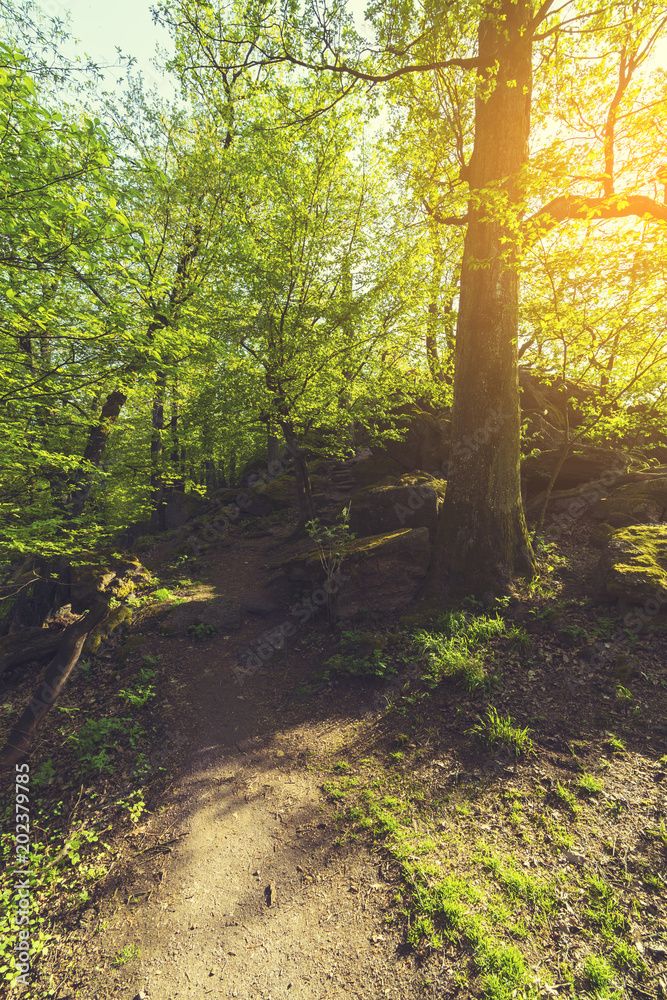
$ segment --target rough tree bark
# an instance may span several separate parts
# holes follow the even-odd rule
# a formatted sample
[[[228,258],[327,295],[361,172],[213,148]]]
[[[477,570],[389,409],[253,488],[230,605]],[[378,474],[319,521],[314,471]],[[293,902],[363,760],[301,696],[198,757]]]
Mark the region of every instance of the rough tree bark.
[[[55,704],[61,692],[78,661],[87,637],[105,618],[109,609],[109,598],[100,598],[83,618],[69,626],[62,635],[59,647],[41,682],[33,694],[30,702],[11,732],[4,747],[0,753],[0,771],[11,769],[29,753],[34,733],[46,715]]]
[[[297,498],[299,514],[299,523],[297,531],[302,530],[309,521],[316,519],[317,514],[313,497],[311,484],[306,461],[298,445],[293,425],[290,421],[281,420],[280,423],[288,450],[293,459],[296,482]]]
[[[102,407],[98,421],[89,428],[88,439],[84,453],[83,458],[97,467],[101,465],[105,450],[112,428],[116,423],[127,400],[127,394],[121,390],[113,390],[107,397]],[[71,510],[74,517],[78,516],[82,513],[93,485],[93,479],[89,474],[83,482],[75,491],[72,498]]]
[[[479,53],[482,65],[495,65],[498,71],[481,71],[476,98],[475,136],[473,153],[465,174],[470,186],[467,232],[462,263],[456,345],[456,367],[452,413],[452,461],[438,542],[439,575],[450,591],[483,593],[504,587],[514,572],[532,569],[532,553],[522,506],[519,463],[520,423],[517,359],[519,286],[518,266],[511,249],[520,220],[511,216],[522,195],[522,173],[527,164],[532,75],[531,10],[530,0],[502,0],[491,16],[479,25]]]
[[[164,491],[163,468],[163,443],[162,436],[165,428],[164,407],[166,391],[166,376],[162,371],[159,375],[156,385],[152,410],[152,423],[150,451],[151,455],[151,485],[152,525],[159,530],[164,530]]]

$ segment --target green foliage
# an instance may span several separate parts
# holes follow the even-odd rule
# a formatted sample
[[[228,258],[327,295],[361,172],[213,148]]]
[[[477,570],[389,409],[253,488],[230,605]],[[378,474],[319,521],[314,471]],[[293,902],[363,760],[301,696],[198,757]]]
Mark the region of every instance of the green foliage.
[[[573,815],[577,815],[579,811],[574,797],[570,790],[557,781],[555,789],[555,794],[562,804],[568,808]]]
[[[124,745],[135,746],[141,734],[141,729],[138,723],[129,718],[113,716],[87,720],[77,733],[68,737],[77,749],[81,771],[84,775],[88,771],[113,774],[114,770],[111,753],[121,738]]]
[[[188,634],[197,641],[206,641],[216,635],[217,635],[217,629],[213,625],[206,623],[201,623],[190,625],[187,630]]]
[[[386,641],[373,633],[362,632],[358,630],[342,630],[340,644],[341,652],[329,658],[325,664],[330,668],[351,676],[363,677],[367,676],[386,677],[396,674],[398,670],[396,659],[387,647]]]
[[[129,962],[140,958],[141,954],[139,946],[133,943],[125,946],[118,952],[114,958],[112,963],[116,968],[120,968]]]
[[[603,791],[603,786],[601,782],[593,776],[587,773],[583,773],[578,780],[578,785],[582,792],[588,795],[593,796],[599,795]]]
[[[584,964],[584,974],[588,984],[594,995],[602,997],[608,996],[614,981],[614,971],[604,958],[592,955],[588,955]]]
[[[155,678],[155,671],[148,668],[142,668],[133,679],[133,685],[131,689],[123,689],[119,691],[119,697],[123,698],[134,708],[142,708],[147,703],[149,699],[155,697],[155,688],[149,682]]]
[[[622,754],[626,752],[627,748],[624,742],[609,732],[605,741],[607,745],[612,751],[615,754]]]
[[[152,597],[155,601],[165,602],[172,601],[175,596],[173,592],[169,588],[163,587],[153,592]]]
[[[499,615],[491,616],[449,611],[441,615],[436,624],[438,631],[417,630],[413,635],[416,648],[426,656],[427,666],[423,680],[433,688],[445,677],[460,679],[470,692],[482,686],[488,687],[491,680],[486,672],[481,657],[475,655],[474,651],[492,639],[506,634],[506,624]]]
[[[336,581],[349,544],[354,538],[349,529],[349,504],[338,516],[336,525],[327,526],[316,520],[312,520],[305,525],[310,537],[315,543],[321,564],[325,574],[325,588],[329,623],[332,628],[335,624],[337,619],[336,608],[336,597],[340,584]]]
[[[515,725],[509,714],[503,718],[494,707],[490,706],[487,710],[486,718],[481,720],[468,730],[470,734],[478,736],[489,746],[503,745],[512,750],[516,757],[523,755],[528,756],[536,752],[532,741],[529,736],[530,727],[521,728]]]

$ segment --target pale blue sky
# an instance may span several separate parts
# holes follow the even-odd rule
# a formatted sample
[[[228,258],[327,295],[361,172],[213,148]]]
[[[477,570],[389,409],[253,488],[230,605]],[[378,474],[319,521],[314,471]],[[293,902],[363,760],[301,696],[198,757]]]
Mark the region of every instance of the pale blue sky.
[[[66,12],[71,14],[70,27],[71,34],[78,40],[77,49],[88,54],[93,60],[102,63],[112,63],[116,61],[116,46],[120,47],[124,54],[135,56],[147,84],[156,84],[162,91],[165,81],[151,63],[158,42],[162,48],[171,48],[171,39],[166,31],[153,24],[150,12],[150,0],[99,0],[95,3],[85,0],[37,0],[43,11],[51,16],[64,17]]]

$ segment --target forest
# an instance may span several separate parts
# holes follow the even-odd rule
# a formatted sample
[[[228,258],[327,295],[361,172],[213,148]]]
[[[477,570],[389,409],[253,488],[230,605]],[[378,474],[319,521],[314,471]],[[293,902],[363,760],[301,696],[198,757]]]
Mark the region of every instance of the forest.
[[[231,996],[365,998],[667,998],[667,628],[667,3],[643,0],[421,0],[305,0],[156,0],[151,15],[174,42],[160,69],[175,85],[173,100],[147,85],[132,56],[119,55],[117,87],[89,57],[71,55],[71,27],[30,0],[0,1],[0,771],[8,790],[2,821],[0,977],[14,996],[61,998]]]

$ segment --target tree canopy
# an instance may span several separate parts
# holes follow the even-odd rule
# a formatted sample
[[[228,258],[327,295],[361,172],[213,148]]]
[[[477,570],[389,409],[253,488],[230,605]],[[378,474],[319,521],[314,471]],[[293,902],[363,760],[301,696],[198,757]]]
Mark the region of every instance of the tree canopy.
[[[657,58],[667,22],[667,8],[651,3],[537,5],[499,0],[476,4],[370,4],[363,25],[345,5],[162,1],[154,15],[174,32],[181,98],[172,106],[147,93],[131,74],[123,100],[69,86],[66,59],[51,59],[63,26],[37,29],[27,7],[1,46],[1,238],[3,392],[0,403],[4,466],[0,487],[4,552],[68,552],[142,522],[162,525],[165,505],[174,489],[203,492],[215,482],[235,482],[247,462],[267,456],[276,442],[304,459],[319,448],[342,456],[357,424],[372,442],[376,433],[396,434],[396,413],[410,401],[451,409],[453,449],[467,458],[450,466],[439,561],[441,584],[471,590],[494,589],[533,566],[521,498],[518,358],[546,380],[571,379],[589,384],[590,437],[642,445],[641,414],[664,412],[663,305],[665,74]],[[305,464],[296,463],[303,517],[315,514]],[[486,443],[469,447],[491,416],[501,416]]]

